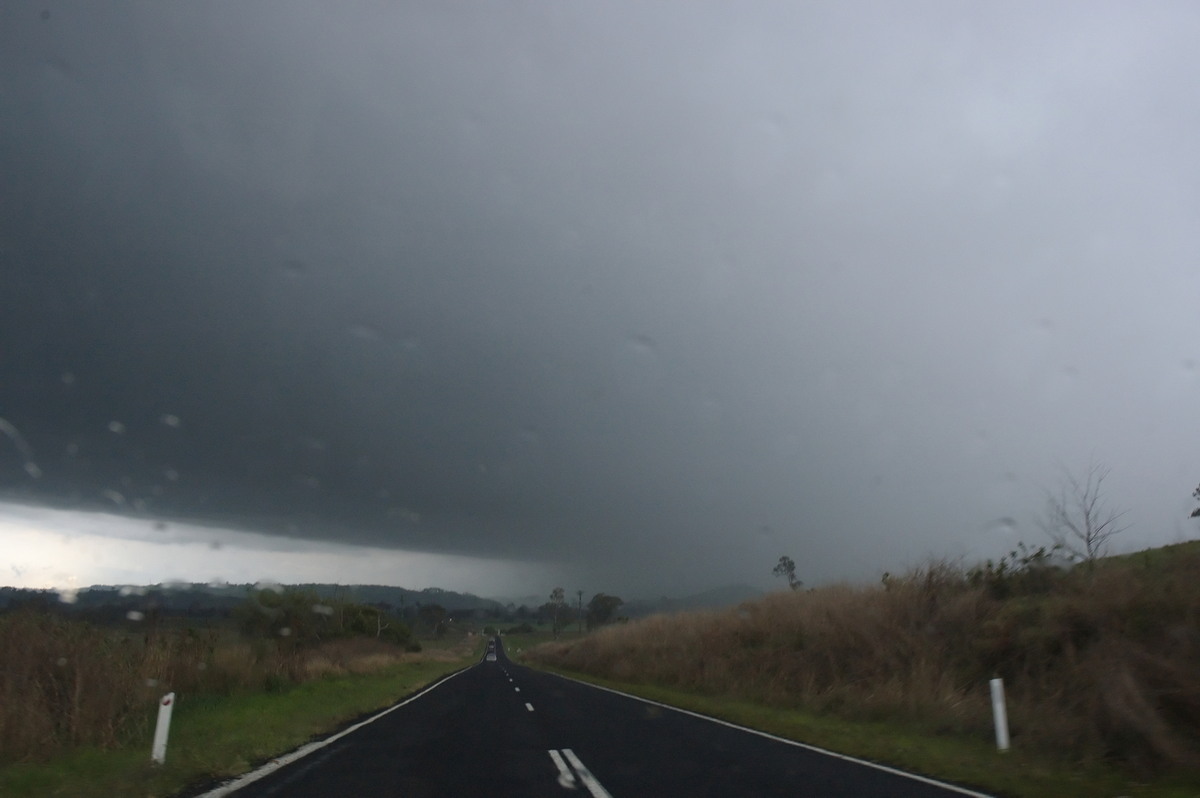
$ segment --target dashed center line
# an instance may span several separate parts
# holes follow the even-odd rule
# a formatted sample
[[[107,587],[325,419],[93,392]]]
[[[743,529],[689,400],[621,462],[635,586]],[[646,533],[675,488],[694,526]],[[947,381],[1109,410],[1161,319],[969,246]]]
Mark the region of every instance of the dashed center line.
[[[520,692],[520,688],[518,687],[514,687],[515,691],[519,693]]]
[[[525,706],[526,707],[528,711],[532,712],[534,711],[534,707],[530,703],[526,703]]]

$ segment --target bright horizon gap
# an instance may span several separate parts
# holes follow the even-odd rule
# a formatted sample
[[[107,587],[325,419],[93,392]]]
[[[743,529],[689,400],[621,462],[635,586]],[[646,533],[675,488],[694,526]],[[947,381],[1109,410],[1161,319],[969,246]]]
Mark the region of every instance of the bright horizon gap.
[[[301,540],[227,528],[172,522],[159,529],[154,519],[143,521],[105,513],[78,511],[0,503],[0,536],[9,555],[2,581],[11,587],[68,591],[99,585],[137,585],[182,583],[324,583],[389,585],[418,590],[435,587],[486,596],[524,593],[528,584],[548,580],[554,565]]]

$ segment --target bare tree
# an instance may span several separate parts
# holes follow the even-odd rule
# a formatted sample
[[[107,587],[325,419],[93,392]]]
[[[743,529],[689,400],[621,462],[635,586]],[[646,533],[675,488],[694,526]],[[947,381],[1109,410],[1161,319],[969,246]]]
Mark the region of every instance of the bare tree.
[[[1112,509],[1106,502],[1103,495],[1103,485],[1111,470],[1103,464],[1090,462],[1082,479],[1063,469],[1063,483],[1057,494],[1047,491],[1045,511],[1037,524],[1057,547],[1071,559],[1089,563],[1106,554],[1109,540],[1129,528],[1119,523],[1128,511]]]
[[[1200,506],[1192,511],[1189,517],[1195,518],[1196,517],[1200,517]],[[1192,495],[1196,500],[1200,501],[1200,486],[1198,486]]]

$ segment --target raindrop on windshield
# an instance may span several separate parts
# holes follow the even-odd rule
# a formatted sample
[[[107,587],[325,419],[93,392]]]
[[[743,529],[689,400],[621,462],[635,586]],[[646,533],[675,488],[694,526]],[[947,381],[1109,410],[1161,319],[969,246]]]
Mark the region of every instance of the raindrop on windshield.
[[[989,521],[985,526],[985,531],[989,533],[998,533],[1004,535],[1013,534],[1019,525],[1015,519],[1006,516]]]
[[[364,341],[378,341],[382,336],[378,329],[365,325],[353,325],[348,330],[349,334],[355,338]]]

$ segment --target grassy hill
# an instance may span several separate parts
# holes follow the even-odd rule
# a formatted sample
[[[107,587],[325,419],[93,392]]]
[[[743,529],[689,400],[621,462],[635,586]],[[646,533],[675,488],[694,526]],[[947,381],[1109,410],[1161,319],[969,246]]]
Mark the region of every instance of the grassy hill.
[[[938,562],[870,587],[838,585],[807,591],[775,593],[725,611],[664,614],[611,627],[584,638],[539,647],[528,655],[533,662],[599,677],[862,722],[886,722],[898,727],[987,745],[993,733],[987,683],[993,676],[1005,679],[1014,748],[1052,757],[1068,770],[1115,766],[1134,780],[1181,777],[1195,785],[1200,772],[1200,542],[1191,542],[1070,567],[1055,567],[1046,557],[1014,557],[970,569]]]

